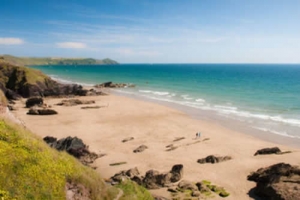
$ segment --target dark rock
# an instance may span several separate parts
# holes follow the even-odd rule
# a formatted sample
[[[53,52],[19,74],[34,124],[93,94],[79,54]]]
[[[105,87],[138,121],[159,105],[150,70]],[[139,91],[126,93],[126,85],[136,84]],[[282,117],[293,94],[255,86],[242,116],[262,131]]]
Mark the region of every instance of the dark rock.
[[[130,141],[134,139],[134,137],[129,137],[122,140],[123,143]]]
[[[57,111],[56,111],[52,109],[39,109],[38,111],[39,115],[51,115],[58,114]]]
[[[117,182],[122,180],[126,178],[136,182],[137,183],[147,188],[148,189],[158,189],[158,188],[170,186],[170,184],[173,178],[173,183],[181,179],[178,178],[181,178],[183,174],[183,165],[175,165],[170,172],[166,173],[159,173],[158,171],[154,170],[150,170],[146,172],[145,177],[141,177],[137,168],[133,168],[126,171],[122,171],[116,174],[112,177],[111,178],[111,182]]]
[[[143,178],[139,176],[135,176],[130,179],[135,182],[139,185],[142,185],[143,183]]]
[[[56,142],[57,140],[57,138],[51,136],[47,136],[42,139],[48,144],[51,144]]]
[[[93,90],[88,90],[84,89],[81,85],[75,84],[65,84],[59,83],[53,80],[49,77],[39,71],[25,67],[13,65],[14,64],[4,63],[0,62],[0,88],[4,93],[9,100],[16,100],[22,97],[27,98],[35,96],[42,97],[52,96],[57,97],[63,97],[73,95],[81,96],[94,95],[103,95],[104,93],[99,91]]]
[[[251,181],[255,181],[257,183],[254,191],[256,194],[264,199],[281,200],[290,200],[299,199],[300,195],[300,171],[299,167],[283,163],[279,163],[265,168],[258,169],[256,172],[252,172],[247,178]]]
[[[106,82],[104,83],[95,85],[94,87],[99,88],[120,88],[131,87],[135,87],[135,85],[131,84],[120,83]]]
[[[143,152],[144,150],[148,148],[146,145],[142,145],[140,146],[134,150],[132,151],[135,153]]]
[[[26,113],[29,115],[39,115],[38,109],[34,108],[30,108],[28,112]]]
[[[6,98],[9,100],[18,100],[22,97],[20,95],[13,91],[9,89],[7,89],[5,93]]]
[[[166,190],[172,193],[177,193],[178,192],[176,188],[177,187],[170,187]]]
[[[51,115],[58,114],[57,111],[50,109],[44,109],[30,108],[28,112],[26,113],[29,115]]]
[[[171,170],[170,172],[172,175],[170,180],[172,181],[170,182],[176,182],[180,180],[183,176],[183,165],[181,164],[176,164],[178,165],[174,165]]]
[[[254,155],[254,156],[259,155],[274,154],[280,154],[281,152],[281,150],[277,147],[273,147],[271,148],[264,148],[257,151]]]
[[[27,98],[26,104],[26,108],[29,108],[35,106],[42,106],[43,104],[43,99],[40,97],[32,97],[28,99]]]
[[[221,157],[219,157],[212,155],[208,156],[206,158],[198,159],[198,161],[197,162],[201,164],[210,163],[214,164],[215,163],[223,162],[224,161],[230,160],[233,159],[229,156]]]
[[[87,150],[87,146],[84,144],[82,140],[76,137],[66,137],[68,138],[63,138],[57,141],[54,147],[58,150],[61,151],[66,151],[72,155],[78,158],[79,157],[84,155]]]
[[[210,192],[210,190],[207,186],[207,185],[201,182],[197,182],[196,185],[198,189],[201,193],[208,192]]]
[[[140,175],[139,171],[137,167],[127,170],[125,174],[127,174],[125,175],[129,177],[132,178],[135,176],[136,176]]]
[[[149,189],[158,189],[160,188],[158,184],[157,183],[157,177],[160,175],[158,171],[154,170],[150,170],[148,171],[147,171],[144,180],[143,178],[143,183],[146,188]]]
[[[88,100],[72,99],[66,99],[68,100],[63,100],[59,103],[56,105],[65,106],[73,106],[85,104],[93,104],[96,102],[93,100]]]
[[[195,190],[193,191],[192,192],[191,196],[195,197],[199,197],[201,194],[199,191]]]
[[[198,187],[194,184],[192,182],[185,180],[183,180],[179,182],[178,187],[179,188],[183,190],[190,190],[195,191],[193,190],[198,190]]]
[[[11,111],[13,111],[17,109],[15,107],[11,105],[7,105],[8,109]]]

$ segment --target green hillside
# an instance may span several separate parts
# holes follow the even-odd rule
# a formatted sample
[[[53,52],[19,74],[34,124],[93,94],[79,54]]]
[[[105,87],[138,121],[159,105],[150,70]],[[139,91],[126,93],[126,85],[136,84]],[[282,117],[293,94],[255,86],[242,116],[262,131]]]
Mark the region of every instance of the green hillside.
[[[5,200],[27,199],[36,200],[44,199],[51,200],[62,200],[66,198],[68,188],[76,189],[76,199],[107,200],[117,199],[118,200],[140,200],[138,199],[152,200],[153,198],[149,192],[144,188],[129,180],[123,182],[116,187],[106,184],[99,174],[91,168],[83,165],[76,159],[65,152],[60,152],[48,146],[42,139],[31,133],[28,129],[0,117],[0,199]],[[0,89],[0,110],[6,105],[6,99]]]
[[[7,62],[16,65],[20,65],[24,66],[24,65],[28,66],[33,65],[88,65],[103,64],[107,65],[112,64],[118,64],[117,62],[108,58],[102,59],[102,60],[90,58],[62,58],[42,57],[17,57],[9,55],[0,55],[0,62]]]

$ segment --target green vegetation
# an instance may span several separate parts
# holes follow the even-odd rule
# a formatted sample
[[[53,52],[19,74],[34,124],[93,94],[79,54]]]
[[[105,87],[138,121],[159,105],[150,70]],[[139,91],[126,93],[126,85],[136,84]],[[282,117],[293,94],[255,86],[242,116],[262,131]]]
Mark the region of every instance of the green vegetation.
[[[16,65],[24,65],[28,66],[33,65],[84,65],[105,64],[118,64],[117,62],[108,58],[101,60],[90,58],[61,58],[41,57],[42,58],[34,57],[17,57],[9,55],[3,55],[1,56],[0,57],[0,62],[7,62]]]
[[[201,182],[208,187],[206,188],[208,188],[213,192],[217,194],[222,197],[226,197],[230,195],[231,194],[227,192],[223,187],[219,187],[215,185],[212,185],[210,181],[204,180]],[[205,193],[208,197],[210,194],[210,192],[205,191]]]
[[[89,191],[90,199],[113,199],[117,196],[119,192],[117,188],[106,185],[101,177],[91,168],[84,166],[71,156],[64,152],[59,152],[51,148],[41,140],[23,128],[0,119],[0,181],[0,200],[23,199],[65,199],[66,195],[65,187],[67,182],[78,185],[83,185],[85,189]],[[152,199],[151,195],[146,189],[141,187],[130,181],[119,185],[118,187],[125,191],[121,199]]]
[[[2,90],[0,90],[0,105],[5,106],[7,105],[7,100]]]
[[[129,180],[127,180],[122,182],[115,187],[117,187],[123,190],[123,194],[120,200],[141,200],[139,199],[148,200],[153,200],[153,198],[151,195],[144,187],[140,186],[134,182]]]

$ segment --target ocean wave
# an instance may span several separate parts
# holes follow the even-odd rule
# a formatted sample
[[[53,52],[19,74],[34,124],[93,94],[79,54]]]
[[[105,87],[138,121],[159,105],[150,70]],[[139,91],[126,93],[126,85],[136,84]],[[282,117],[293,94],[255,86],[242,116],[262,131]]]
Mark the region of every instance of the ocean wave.
[[[262,127],[257,127],[253,126],[252,128],[253,128],[266,132],[268,132],[283,136],[293,138],[300,138],[299,136],[296,136],[290,135],[285,131],[278,131]]]
[[[50,74],[51,79],[52,79],[60,83],[65,84],[78,84],[84,86],[88,86],[90,87],[95,85],[93,84],[91,84],[79,82],[72,81],[60,78],[59,76],[51,75]]]
[[[187,94],[183,94],[185,95],[181,95],[182,98],[186,100],[190,100],[195,99],[191,97]]]
[[[237,107],[228,106],[218,105],[214,105],[215,108],[225,110],[237,110]]]
[[[205,100],[200,98],[199,98],[194,101],[198,102],[205,102]]]
[[[156,95],[162,96],[169,95],[169,92],[154,91],[148,90],[139,90],[139,92],[144,93],[150,93]]]
[[[177,104],[194,108],[208,111],[212,111],[216,112],[225,116],[230,116],[234,119],[245,119],[246,123],[248,119],[259,120],[263,120],[266,122],[271,122],[282,123],[286,125],[300,127],[300,119],[293,119],[287,118],[280,116],[273,116],[261,113],[253,113],[246,111],[234,106],[230,103],[223,105],[212,105],[207,102],[203,99],[199,98],[195,99],[195,100],[187,94],[180,95],[181,98],[176,98],[177,94],[164,91],[142,90],[138,90],[140,94],[144,97],[156,100],[174,103]]]

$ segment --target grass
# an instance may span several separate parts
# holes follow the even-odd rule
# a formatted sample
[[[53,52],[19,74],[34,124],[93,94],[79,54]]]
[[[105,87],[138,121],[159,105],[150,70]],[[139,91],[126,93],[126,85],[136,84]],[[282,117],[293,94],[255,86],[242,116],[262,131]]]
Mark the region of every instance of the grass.
[[[223,187],[219,187],[215,185],[212,185],[210,181],[204,180],[201,182],[208,187],[211,191],[217,194],[222,197],[226,197],[230,195],[231,194],[227,192]],[[211,193],[209,192],[205,192],[206,197],[207,196],[211,195]]]
[[[6,104],[8,103],[6,98],[2,90],[0,90],[0,105],[4,106],[8,105]]]
[[[134,182],[129,180],[126,180],[115,186],[123,190],[123,196],[119,199],[122,200],[153,200],[153,198],[152,196],[144,187],[140,186]]]
[[[63,152],[58,152],[50,148],[41,140],[22,128],[1,119],[0,122],[0,180],[0,199],[10,199],[14,198],[19,199],[65,199],[65,186],[67,181],[84,185],[90,192],[91,199],[112,199],[117,193],[116,188],[106,186],[101,177],[93,170],[80,164],[76,159]]]
[[[59,152],[51,148],[41,139],[22,127],[0,118],[0,196],[0,200],[28,199],[37,200],[41,199],[54,200],[66,199],[66,194],[65,187],[67,182],[84,186],[90,193],[90,198],[94,200],[113,199],[119,194],[119,190],[115,187],[106,184],[99,174],[91,168],[82,165],[78,160],[64,152]],[[150,193],[144,188],[131,181],[119,184],[118,188],[124,190],[123,195],[120,199],[127,200],[142,199],[149,200],[153,199]]]

